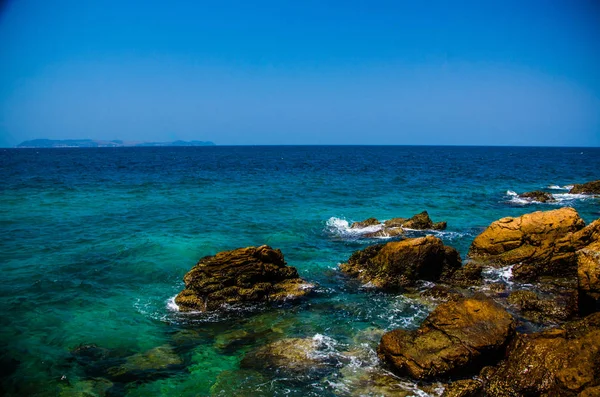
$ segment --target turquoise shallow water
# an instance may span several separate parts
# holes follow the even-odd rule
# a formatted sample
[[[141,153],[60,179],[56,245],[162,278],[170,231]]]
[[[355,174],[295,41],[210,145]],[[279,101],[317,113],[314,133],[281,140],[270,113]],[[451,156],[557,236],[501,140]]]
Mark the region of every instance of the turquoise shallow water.
[[[0,151],[0,246],[2,271],[0,288],[1,392],[10,395],[288,395],[295,396],[360,395],[366,374],[380,370],[373,355],[380,330],[416,327],[432,308],[417,299],[375,292],[343,278],[335,268],[354,251],[382,240],[360,240],[348,230],[346,223],[367,218],[407,217],[427,209],[434,221],[447,220],[448,230],[436,234],[465,255],[474,236],[497,218],[572,205],[587,222],[600,217],[600,199],[568,195],[563,186],[600,178],[600,148],[384,147],[307,147],[238,147],[6,150]],[[182,315],[170,309],[169,300],[183,288],[182,276],[203,256],[238,247],[264,244],[281,249],[289,265],[297,267],[302,277],[319,285],[315,293],[303,302],[270,308],[258,307],[222,315]],[[297,376],[240,368],[240,361],[251,349],[285,337],[315,338],[326,363],[324,371]],[[530,204],[519,202],[509,191],[521,192],[546,188],[560,198],[557,204]],[[158,356],[157,360],[128,376],[115,375],[114,368],[126,367],[142,354]],[[97,345],[84,356],[72,353],[81,344]]]

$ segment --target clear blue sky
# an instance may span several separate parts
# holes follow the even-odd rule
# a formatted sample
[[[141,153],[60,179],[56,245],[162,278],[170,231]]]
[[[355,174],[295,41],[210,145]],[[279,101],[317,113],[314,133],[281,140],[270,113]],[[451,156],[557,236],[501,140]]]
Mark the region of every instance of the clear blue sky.
[[[492,1],[173,1],[17,0],[4,2],[0,16],[0,145],[14,145],[24,140],[43,137],[56,139],[79,138],[142,140],[211,140],[219,144],[430,144],[600,146],[600,3],[594,0]]]

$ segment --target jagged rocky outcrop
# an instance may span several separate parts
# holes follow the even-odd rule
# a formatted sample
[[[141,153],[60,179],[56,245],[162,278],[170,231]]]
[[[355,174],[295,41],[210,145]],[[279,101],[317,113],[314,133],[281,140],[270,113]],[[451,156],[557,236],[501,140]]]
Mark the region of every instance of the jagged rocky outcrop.
[[[178,294],[175,301],[181,311],[209,311],[221,309],[225,305],[230,305],[254,302],[273,302],[297,298],[307,295],[312,286],[300,278],[295,268],[287,265],[280,250],[275,250],[268,246],[264,245],[259,247],[250,247],[221,252],[215,255],[202,258],[184,277],[185,289]]]
[[[600,180],[596,180],[581,184],[574,184],[572,188],[570,189],[569,193],[574,194],[600,194]]]
[[[597,396],[600,389],[600,332],[600,313],[595,313],[580,321],[569,323],[562,327],[534,334],[518,334],[508,347],[506,359],[495,368],[488,368],[481,374],[486,383],[485,395],[492,397],[517,396]]]
[[[397,329],[384,334],[378,348],[378,356],[384,362],[398,375],[411,377],[415,379],[429,379],[440,377],[475,374],[485,365],[496,363],[503,353],[515,330],[515,321],[509,313],[496,303],[484,297],[467,298],[442,304],[431,313],[416,331]]]
[[[597,241],[578,251],[577,261],[578,267],[578,281],[580,308],[583,313],[590,313],[596,311],[600,311],[600,241]]]
[[[446,386],[441,397],[478,397],[483,396],[483,381],[476,379],[465,379],[461,380],[458,380]]]
[[[363,229],[375,226],[380,226],[380,230],[369,231],[364,234],[364,237],[370,238],[377,237],[392,237],[404,234],[403,233],[404,229],[425,230],[444,230],[447,226],[447,222],[433,222],[429,216],[428,211],[424,211],[409,218],[393,218],[381,223],[377,218],[369,218],[363,221],[351,223],[351,229]]]
[[[556,210],[530,213],[516,218],[507,217],[494,222],[483,232],[475,238],[470,248],[468,256],[473,260],[486,265],[498,267],[510,265],[515,265],[512,271],[514,279],[520,281],[533,281],[545,276],[568,277],[577,275],[577,256],[576,251],[588,245],[600,237],[600,220],[594,222],[586,227],[584,222],[573,208],[565,207]]]
[[[536,190],[537,191],[526,192],[518,195],[518,197],[533,201],[539,202],[542,203],[551,202],[555,202],[556,200],[552,194],[544,191]]]
[[[389,290],[400,289],[414,285],[417,280],[436,281],[449,277],[461,266],[461,259],[457,250],[449,246],[445,246],[440,239],[432,236],[406,239],[401,241],[371,246],[356,252],[349,258],[348,262],[340,265],[340,269],[349,276],[354,277],[365,283],[369,283],[375,287]]]

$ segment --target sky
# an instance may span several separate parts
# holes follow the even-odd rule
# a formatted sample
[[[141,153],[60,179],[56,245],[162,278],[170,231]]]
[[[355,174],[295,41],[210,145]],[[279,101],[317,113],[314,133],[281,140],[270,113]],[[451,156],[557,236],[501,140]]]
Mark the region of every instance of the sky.
[[[600,146],[600,0],[408,1],[261,1],[192,1],[0,0],[0,146],[13,146],[27,139],[115,139],[152,141],[209,140],[221,145],[308,144],[478,145]]]

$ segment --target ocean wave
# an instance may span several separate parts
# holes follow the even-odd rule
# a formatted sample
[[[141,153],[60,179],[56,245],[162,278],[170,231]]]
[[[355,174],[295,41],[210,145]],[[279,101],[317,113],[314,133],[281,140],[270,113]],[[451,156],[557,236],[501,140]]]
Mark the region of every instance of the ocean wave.
[[[539,201],[529,198],[524,198],[520,197],[517,193],[511,190],[507,190],[505,194],[506,202],[513,205],[522,206],[535,204],[556,205],[563,206],[567,204],[571,204],[578,201],[582,201],[596,198],[599,196],[583,194],[559,193],[551,193],[555,201],[550,201],[543,203]],[[559,188],[562,190],[570,190],[571,185]]]
[[[551,190],[570,190],[575,186],[571,185],[560,186],[558,185],[549,185],[547,188]]]
[[[362,228],[351,228],[350,222],[344,219],[335,217],[330,217],[326,222],[325,230],[330,234],[340,237],[350,239],[355,239],[363,237],[367,234],[377,232],[383,229],[384,225],[382,224],[375,225]],[[388,236],[378,236],[373,238],[377,238],[384,239],[391,238]]]

